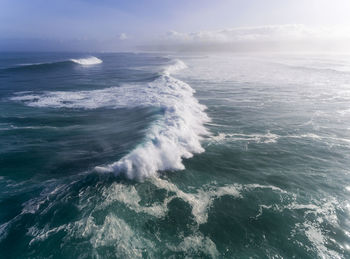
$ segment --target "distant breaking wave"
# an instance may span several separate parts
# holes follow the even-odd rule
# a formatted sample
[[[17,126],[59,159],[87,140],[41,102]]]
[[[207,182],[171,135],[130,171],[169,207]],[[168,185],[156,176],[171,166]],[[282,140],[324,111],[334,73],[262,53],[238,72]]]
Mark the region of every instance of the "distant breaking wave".
[[[48,67],[53,67],[65,65],[70,64],[76,64],[84,66],[88,66],[100,64],[104,61],[96,57],[92,56],[90,57],[78,59],[71,59],[59,61],[47,62],[38,63],[20,64],[16,66],[4,69],[11,70],[34,69],[36,69]]]
[[[79,59],[71,59],[69,60],[75,63],[82,65],[93,65],[102,63],[102,60],[96,57],[93,56],[91,57]]]
[[[205,112],[206,107],[200,104],[193,95],[195,91],[186,83],[171,76],[174,72],[187,67],[181,60],[175,60],[172,64],[164,68],[163,73],[154,81],[146,85],[130,84],[119,87],[111,87],[100,90],[84,91],[58,91],[44,92],[39,94],[24,92],[10,99],[20,101],[29,106],[38,107],[95,109],[102,107],[114,108],[137,107],[160,107],[163,111],[163,116],[154,122],[148,131],[144,141],[128,154],[118,161],[107,165],[95,167],[97,172],[111,172],[117,175],[123,174],[130,179],[142,179],[156,175],[158,171],[171,170],[181,170],[185,168],[182,161],[183,158],[191,158],[193,154],[203,152],[201,144],[202,137],[208,133],[203,123],[210,121]]]

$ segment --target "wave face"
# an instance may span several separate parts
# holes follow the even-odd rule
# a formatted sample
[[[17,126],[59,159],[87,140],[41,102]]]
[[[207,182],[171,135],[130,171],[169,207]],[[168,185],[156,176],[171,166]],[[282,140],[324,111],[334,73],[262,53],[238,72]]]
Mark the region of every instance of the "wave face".
[[[209,119],[205,112],[205,106],[201,105],[193,95],[195,91],[186,83],[169,75],[187,66],[181,61],[176,59],[173,64],[165,67],[163,73],[154,81],[147,85],[129,84],[119,87],[112,87],[99,90],[70,92],[66,91],[54,91],[37,94],[25,92],[10,99],[14,101],[20,101],[29,106],[38,107],[67,108],[95,109],[100,108],[111,108],[158,107],[163,111],[163,116],[154,122],[147,134],[144,142],[120,160],[105,166],[99,166],[95,169],[100,172],[112,172],[117,175],[124,174],[127,178],[141,180],[147,177],[156,175],[158,171],[169,170],[181,170],[185,168],[182,162],[182,158],[189,158],[196,154],[204,151],[200,143],[202,136],[208,134],[204,125]]]

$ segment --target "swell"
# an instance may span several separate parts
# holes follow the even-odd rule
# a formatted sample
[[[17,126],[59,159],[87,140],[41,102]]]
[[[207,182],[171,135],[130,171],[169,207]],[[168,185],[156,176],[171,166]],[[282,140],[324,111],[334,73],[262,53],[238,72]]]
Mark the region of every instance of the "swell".
[[[145,178],[157,175],[159,171],[170,170],[184,170],[183,159],[190,158],[196,153],[200,153],[204,151],[201,145],[202,137],[208,133],[204,125],[209,119],[205,112],[206,107],[200,104],[193,95],[195,91],[186,83],[171,76],[171,74],[185,68],[185,64],[179,60],[175,60],[171,65],[164,67],[162,72],[153,82],[146,84],[129,84],[118,87],[111,87],[100,90],[68,92],[64,91],[33,93],[19,93],[10,99],[35,107],[69,108],[82,109],[113,108],[111,109],[141,107],[158,107],[163,111],[162,116],[152,124],[147,133],[143,142],[120,160],[103,166],[97,166],[95,170],[99,172],[109,172],[118,175],[123,175],[127,178],[141,180]]]
[[[97,65],[103,62],[102,60],[96,57],[92,56],[89,57],[77,59],[69,59],[65,60],[48,62],[36,63],[20,64],[13,67],[11,67],[3,69],[4,70],[9,70],[9,71],[13,70],[17,71],[22,70],[38,70],[45,69],[62,67],[75,64],[85,66]]]

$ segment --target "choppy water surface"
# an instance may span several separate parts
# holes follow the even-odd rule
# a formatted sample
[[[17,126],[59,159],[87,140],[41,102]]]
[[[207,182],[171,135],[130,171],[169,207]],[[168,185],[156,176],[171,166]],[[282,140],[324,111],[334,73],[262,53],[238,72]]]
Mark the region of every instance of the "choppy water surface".
[[[0,257],[9,258],[208,258],[346,258],[350,256],[350,175],[350,56],[256,56],[226,55],[170,56],[150,54],[45,54],[1,53],[0,61]]]

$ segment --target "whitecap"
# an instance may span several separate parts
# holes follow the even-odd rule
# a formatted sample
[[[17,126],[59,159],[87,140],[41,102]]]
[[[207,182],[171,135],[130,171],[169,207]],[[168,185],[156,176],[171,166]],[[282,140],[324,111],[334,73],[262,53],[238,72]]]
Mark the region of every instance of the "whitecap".
[[[70,59],[70,61],[71,61],[78,64],[86,66],[87,65],[94,65],[99,64],[103,62],[102,60],[96,57],[92,56],[91,57],[78,59]]]

